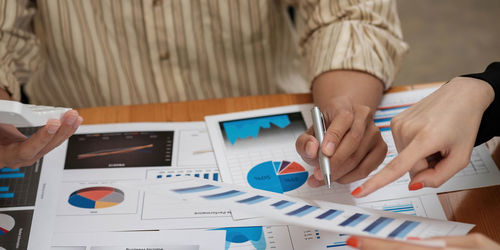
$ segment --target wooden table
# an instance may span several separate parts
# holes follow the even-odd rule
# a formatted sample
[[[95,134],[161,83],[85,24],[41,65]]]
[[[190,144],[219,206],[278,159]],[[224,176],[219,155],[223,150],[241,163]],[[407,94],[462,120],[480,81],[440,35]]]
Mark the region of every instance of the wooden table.
[[[202,121],[206,115],[218,114],[287,105],[308,103],[312,103],[312,96],[308,94],[283,94],[279,95],[255,96],[196,101],[140,105],[87,108],[78,110],[84,119],[84,124],[120,123],[127,122],[168,122],[191,121]],[[447,217],[450,220],[475,224],[474,232],[480,232],[500,242],[500,186],[444,193],[438,195]],[[393,88],[388,92],[396,92],[441,85],[442,83],[407,86],[401,86]]]

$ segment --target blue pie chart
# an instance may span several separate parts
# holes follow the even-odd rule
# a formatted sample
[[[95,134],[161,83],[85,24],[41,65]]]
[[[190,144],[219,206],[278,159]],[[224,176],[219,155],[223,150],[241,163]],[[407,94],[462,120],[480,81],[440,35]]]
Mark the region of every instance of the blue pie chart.
[[[247,180],[251,187],[258,189],[279,193],[289,192],[298,188],[304,184],[307,180],[309,175],[307,171],[298,162],[282,161],[266,161],[255,166],[247,173]]]

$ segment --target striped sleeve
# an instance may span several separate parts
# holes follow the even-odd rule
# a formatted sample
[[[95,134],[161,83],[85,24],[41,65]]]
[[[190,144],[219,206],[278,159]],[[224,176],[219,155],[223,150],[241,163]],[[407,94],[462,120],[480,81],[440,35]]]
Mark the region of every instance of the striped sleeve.
[[[396,8],[395,0],[304,0],[299,2],[299,11],[304,23],[298,27],[301,51],[305,57],[309,74],[308,79],[310,83],[322,73],[333,70],[360,70],[371,74],[382,80],[386,88],[390,88],[402,59],[408,48],[407,44],[402,40],[402,34]]]
[[[27,82],[31,74],[38,65],[39,61],[38,52],[38,41],[33,32],[32,21],[35,10],[29,1],[22,1],[0,0],[0,87],[6,89],[16,101],[20,99],[20,85]]]

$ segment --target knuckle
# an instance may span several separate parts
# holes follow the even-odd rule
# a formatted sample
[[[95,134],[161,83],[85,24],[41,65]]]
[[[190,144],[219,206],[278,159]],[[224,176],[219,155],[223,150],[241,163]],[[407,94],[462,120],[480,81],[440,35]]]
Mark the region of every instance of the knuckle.
[[[345,110],[340,111],[339,116],[348,121],[351,121],[352,122],[354,118],[354,115],[352,111],[351,110],[347,110],[343,109]]]
[[[358,144],[362,140],[363,136],[363,131],[362,131],[359,129],[354,129],[356,130],[352,130],[349,132],[350,134],[351,139]],[[357,144],[356,146],[358,146]]]
[[[372,116],[372,111],[370,107],[363,105],[361,105],[358,107],[358,111],[360,114],[364,119],[365,120],[372,117],[373,115]]]
[[[326,131],[326,136],[330,137],[334,142],[334,143],[338,143],[340,142],[342,137],[342,133],[339,131],[335,129],[331,129]]]
[[[470,154],[464,154],[460,156],[458,157],[460,157],[457,162],[458,162],[458,169],[460,170],[466,168],[469,163],[471,158]]]

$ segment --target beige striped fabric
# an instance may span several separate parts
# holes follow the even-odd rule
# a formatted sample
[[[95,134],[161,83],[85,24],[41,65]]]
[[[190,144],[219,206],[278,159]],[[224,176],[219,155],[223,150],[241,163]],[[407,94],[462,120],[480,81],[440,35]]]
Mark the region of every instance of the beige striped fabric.
[[[19,98],[19,85],[24,84],[32,103],[57,106],[80,107],[138,104],[278,93],[307,92],[311,81],[322,72],[338,69],[350,69],[366,71],[378,77],[389,87],[407,46],[403,41],[395,4],[393,0],[302,0],[298,1],[258,0],[42,0],[35,1],[0,0],[0,86],[6,88],[15,98]],[[293,4],[297,12],[294,25],[291,21],[286,8]]]

